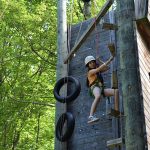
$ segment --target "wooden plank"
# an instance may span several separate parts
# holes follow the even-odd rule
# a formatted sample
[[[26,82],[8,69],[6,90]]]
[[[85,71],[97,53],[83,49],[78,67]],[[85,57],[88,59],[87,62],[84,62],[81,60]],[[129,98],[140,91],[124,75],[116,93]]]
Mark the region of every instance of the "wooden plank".
[[[118,28],[119,27],[115,24],[109,23],[103,23],[103,24],[102,28],[106,30],[117,30]]]
[[[118,138],[116,139],[115,139],[107,141],[107,147],[112,148],[116,146],[122,146],[120,145],[124,144],[124,139],[122,138]]]
[[[71,58],[76,51],[80,48],[83,43],[87,38],[92,31],[94,30],[95,26],[96,25],[98,24],[100,20],[106,13],[112,4],[113,2],[113,0],[108,0],[102,8],[101,10],[95,19],[89,26],[87,29],[80,38],[79,40],[74,46],[64,61],[64,63],[67,63],[70,58],[71,60]]]
[[[150,23],[148,19],[146,18],[144,19],[143,19],[136,21],[137,25],[137,28],[142,38],[145,42],[147,47],[150,48],[150,41],[149,43],[150,39]]]

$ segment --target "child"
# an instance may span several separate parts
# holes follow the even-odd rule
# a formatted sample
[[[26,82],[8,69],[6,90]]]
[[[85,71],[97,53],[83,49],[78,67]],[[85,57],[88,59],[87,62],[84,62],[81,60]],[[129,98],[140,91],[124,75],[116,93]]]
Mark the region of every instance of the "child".
[[[96,65],[96,59],[92,56],[87,56],[85,59],[85,65],[88,69],[87,78],[87,85],[90,89],[90,93],[94,96],[94,100],[91,107],[90,114],[88,119],[88,123],[90,123],[95,122],[99,120],[99,118],[95,117],[94,114],[96,110],[96,109],[101,97],[101,95],[108,97],[109,96],[114,96],[115,98],[115,109],[118,110],[118,97],[119,97],[118,93],[118,89],[112,89],[110,88],[104,89],[103,79],[100,73],[105,71],[108,70],[108,66],[107,65],[113,60],[113,56],[109,58],[110,59],[101,65],[99,66]]]

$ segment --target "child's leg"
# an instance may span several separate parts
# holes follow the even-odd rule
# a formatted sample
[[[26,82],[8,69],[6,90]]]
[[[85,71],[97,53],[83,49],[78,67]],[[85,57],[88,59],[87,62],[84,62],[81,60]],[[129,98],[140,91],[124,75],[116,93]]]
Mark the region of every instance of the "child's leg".
[[[90,112],[90,116],[93,116],[96,110],[98,104],[100,100],[101,94],[101,89],[99,87],[95,87],[93,90],[93,94],[95,98],[92,104]]]
[[[114,102],[115,108],[113,109],[118,110],[119,110],[119,94],[118,89],[104,89],[104,93],[106,97],[109,96],[107,97],[111,96],[114,96]]]

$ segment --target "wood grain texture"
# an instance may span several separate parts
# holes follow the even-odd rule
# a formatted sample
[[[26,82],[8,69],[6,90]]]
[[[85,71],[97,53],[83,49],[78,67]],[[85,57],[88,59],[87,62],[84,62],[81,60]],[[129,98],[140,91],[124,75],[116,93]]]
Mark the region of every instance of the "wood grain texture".
[[[138,49],[139,57],[139,65],[141,80],[142,88],[142,92],[144,103],[144,112],[145,116],[146,130],[147,137],[148,149],[150,149],[150,80],[149,76],[150,68],[150,52],[147,48],[139,32],[137,32]]]

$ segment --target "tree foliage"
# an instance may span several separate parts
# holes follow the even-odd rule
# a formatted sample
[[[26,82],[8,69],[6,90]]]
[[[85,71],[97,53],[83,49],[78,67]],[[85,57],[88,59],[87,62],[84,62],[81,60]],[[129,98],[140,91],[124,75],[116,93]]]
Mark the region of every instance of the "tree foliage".
[[[0,149],[25,150],[29,149],[48,150],[54,150],[54,115],[55,109],[52,105],[56,102],[53,97],[53,88],[56,81],[56,62],[57,56],[56,52],[57,46],[56,47],[57,35],[57,1],[53,0],[1,0],[0,3],[0,65],[0,111],[1,115],[0,124]],[[68,22],[76,23],[84,20],[78,0],[74,0],[74,6],[72,6],[71,1],[68,1]],[[71,15],[72,17],[72,21],[69,20]],[[83,3],[80,1],[82,7]],[[102,2],[100,4],[101,7]]]
[[[53,92],[53,86],[55,82],[56,58],[56,1],[36,0],[32,1],[18,0],[2,0],[0,6],[1,12],[0,21],[0,37],[1,35],[0,44],[0,90],[1,102],[0,109],[1,115],[0,126],[1,130],[0,131],[1,145],[0,149],[40,149],[40,147],[47,149],[53,149],[53,136],[54,132],[53,128],[54,124],[54,108],[45,105],[50,103],[54,103]]]
[[[67,9],[68,21],[69,24],[75,24],[91,18],[95,17],[99,12],[101,8],[106,1],[107,0],[91,0],[91,16],[92,17],[88,18],[85,17],[83,12],[84,10],[83,11],[84,4],[83,0],[70,0],[70,1],[68,0],[68,5]]]

